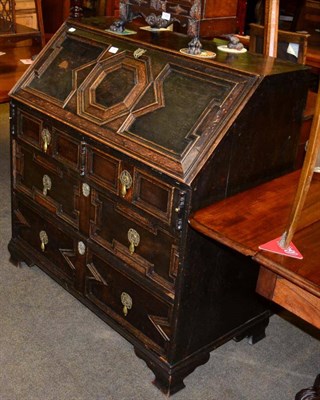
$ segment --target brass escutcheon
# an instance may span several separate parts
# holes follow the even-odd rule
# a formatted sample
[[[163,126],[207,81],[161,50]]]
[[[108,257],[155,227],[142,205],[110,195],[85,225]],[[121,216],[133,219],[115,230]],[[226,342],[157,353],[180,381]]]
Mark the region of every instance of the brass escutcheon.
[[[84,197],[88,197],[90,195],[90,191],[91,191],[90,187],[87,183],[83,183],[82,186],[82,192]]]
[[[45,247],[48,243],[49,239],[48,241],[48,236],[46,232],[46,231],[43,230],[39,232],[39,236],[41,243],[41,249],[44,253],[45,250]]]
[[[43,142],[43,150],[46,154],[49,144],[50,146],[51,140],[51,135],[49,130],[45,128],[44,128],[41,133],[41,137]]]
[[[127,293],[126,292],[122,292],[121,295],[121,302],[123,306],[123,312],[124,316],[127,316],[128,312],[132,307],[133,303],[131,296]]]
[[[135,250],[135,246],[136,247],[139,245],[140,241],[140,236],[138,232],[132,228],[131,227],[128,231],[128,239],[130,243],[129,248],[130,255],[131,254],[133,254]]]
[[[50,177],[49,176],[45,174],[43,177],[43,195],[46,196],[49,189],[50,191],[52,187],[52,182]]]
[[[78,244],[78,251],[80,255],[84,255],[86,251],[86,247],[84,243],[85,242],[79,241]]]
[[[125,197],[127,193],[127,190],[131,188],[132,184],[132,178],[130,174],[127,170],[123,170],[120,175],[119,179],[120,179],[121,186],[120,191],[122,197]]]

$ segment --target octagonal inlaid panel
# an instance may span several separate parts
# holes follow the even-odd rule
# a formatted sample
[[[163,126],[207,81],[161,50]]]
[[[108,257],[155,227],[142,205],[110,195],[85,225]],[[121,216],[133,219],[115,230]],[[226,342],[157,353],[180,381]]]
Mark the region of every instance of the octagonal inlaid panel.
[[[112,56],[98,63],[85,80],[80,87],[78,93],[78,114],[99,124],[103,124],[115,118],[128,114],[133,107],[150,84],[151,78],[148,58],[136,59],[128,52],[123,52],[118,55]]]
[[[129,68],[125,65],[124,65],[108,73],[103,79],[97,86],[94,91],[93,95],[95,96],[95,103],[100,105],[104,107],[112,107],[124,101],[125,98],[130,94],[133,89],[135,85],[135,78],[136,76],[134,68]]]

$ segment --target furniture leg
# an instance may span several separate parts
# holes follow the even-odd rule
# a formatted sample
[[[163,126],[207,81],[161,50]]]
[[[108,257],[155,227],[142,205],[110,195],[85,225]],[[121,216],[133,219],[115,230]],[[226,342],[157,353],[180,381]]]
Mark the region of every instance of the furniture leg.
[[[320,374],[318,374],[318,375],[316,378],[313,386],[309,388],[305,389],[303,389],[296,394],[295,399],[296,400],[320,400]]]
[[[266,337],[266,335],[265,331],[269,323],[269,318],[266,318],[257,324],[252,327],[251,327],[244,332],[240,334],[235,336],[233,339],[234,341],[238,342],[244,339],[245,338],[247,338],[250,345],[254,345],[255,344]]]
[[[199,366],[206,363],[210,357],[210,353],[203,353],[197,356],[187,363],[182,363],[176,366],[172,366],[169,364],[159,360],[157,357],[151,357],[139,349],[135,347],[135,352],[137,356],[145,361],[147,365],[152,371],[154,373],[155,377],[153,384],[165,394],[168,396],[172,395],[176,393],[185,387],[183,380],[187,376],[195,370]]]

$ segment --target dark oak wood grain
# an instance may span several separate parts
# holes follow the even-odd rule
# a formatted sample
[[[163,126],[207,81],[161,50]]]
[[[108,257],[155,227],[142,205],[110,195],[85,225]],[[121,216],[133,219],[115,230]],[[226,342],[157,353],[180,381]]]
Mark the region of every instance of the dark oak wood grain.
[[[172,32],[154,33],[141,30],[133,23],[129,26],[138,33],[130,36],[114,35],[105,31],[109,19],[77,21],[71,20],[64,24],[11,93],[12,195],[12,237],[9,246],[12,259],[39,266],[133,344],[136,354],[143,359],[155,374],[155,385],[169,396],[184,387],[183,379],[208,359],[211,351],[231,339],[240,340],[247,337],[251,345],[264,338],[270,314],[268,304],[255,291],[259,272],[254,261],[218,242],[214,242],[190,227],[188,221],[191,212],[293,170],[307,88],[305,67],[250,54],[232,56],[218,51],[215,42],[204,43],[218,54],[214,60],[202,60],[184,55],[179,51],[191,40],[187,36]]]

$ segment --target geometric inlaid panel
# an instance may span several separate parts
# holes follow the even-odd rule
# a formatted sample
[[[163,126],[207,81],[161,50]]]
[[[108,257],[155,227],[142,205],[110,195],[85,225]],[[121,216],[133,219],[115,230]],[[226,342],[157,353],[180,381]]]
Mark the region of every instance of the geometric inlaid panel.
[[[128,52],[122,52],[117,55],[111,56],[97,63],[80,87],[77,94],[78,115],[94,121],[99,124],[103,124],[115,118],[128,114],[133,107],[150,84],[151,78],[149,62],[147,57],[136,59]]]
[[[199,121],[203,121],[210,112],[210,121],[214,121],[218,124],[224,116],[221,112],[222,106],[234,90],[237,84],[237,82],[221,77],[202,73],[177,66],[168,64],[155,79],[155,83],[157,90],[163,99],[163,107],[159,107],[148,113],[133,114],[135,118],[126,127],[127,131],[156,145],[160,146],[161,149],[166,149],[172,154],[180,156],[185,152],[192,143],[196,142],[198,137],[201,133],[199,126]]]
[[[30,89],[35,90],[42,93],[45,97],[49,96],[54,102],[65,102],[72,93],[74,89],[74,77],[75,75],[79,86],[80,84],[81,70],[97,59],[104,50],[103,47],[72,39],[67,36],[62,43],[58,43],[50,50],[50,54],[44,64],[36,71],[32,80],[28,85]]]

